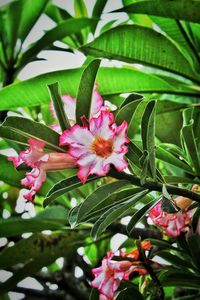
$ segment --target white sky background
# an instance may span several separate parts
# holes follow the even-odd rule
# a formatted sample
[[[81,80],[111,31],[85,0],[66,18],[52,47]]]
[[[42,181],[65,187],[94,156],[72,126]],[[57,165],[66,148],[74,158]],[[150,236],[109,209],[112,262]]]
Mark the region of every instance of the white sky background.
[[[18,77],[20,80],[24,80],[42,74],[49,72],[66,69],[77,68],[81,66],[85,59],[85,55],[78,51],[74,53],[65,53],[61,51],[42,51],[38,57],[46,60],[38,61],[29,63],[20,73]],[[102,19],[99,23],[97,31],[105,24],[109,21],[116,19],[116,23],[127,20],[127,15],[124,13],[117,13],[109,14],[107,13],[113,10],[122,7],[122,0],[108,0],[102,16]],[[54,27],[55,23],[49,18],[45,15],[42,15],[38,21],[36,25],[25,41],[24,48],[25,48],[32,43],[38,39],[41,38],[44,33],[44,30],[48,30]],[[73,16],[74,14],[74,0],[53,0],[54,4],[65,9]],[[91,16],[94,5],[96,1],[92,0],[85,0],[88,11],[89,16]],[[124,64],[118,62],[108,62],[108,60],[102,60],[102,65],[106,66],[109,65],[116,66],[120,66]],[[0,6],[10,2],[10,0],[0,0]],[[41,1],[39,0],[32,0],[35,1]]]

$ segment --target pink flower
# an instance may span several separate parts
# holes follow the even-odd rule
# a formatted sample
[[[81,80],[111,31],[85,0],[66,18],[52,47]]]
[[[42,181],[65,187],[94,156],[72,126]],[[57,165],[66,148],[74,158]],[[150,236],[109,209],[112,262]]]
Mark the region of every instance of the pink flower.
[[[68,153],[76,159],[76,163],[79,167],[78,176],[84,184],[86,182],[87,178],[90,174],[95,174],[101,176],[103,176],[109,172],[110,164],[113,164],[118,171],[123,171],[128,165],[123,156],[127,153],[127,146],[124,144],[129,141],[126,135],[127,128],[128,126],[126,120],[118,127],[114,122],[114,115],[108,111],[104,110],[99,113],[98,117],[91,118],[86,126],[75,125],[69,130],[64,131],[60,138],[60,145],[69,145],[69,149]]]
[[[24,195],[24,198],[32,202],[35,195],[38,190],[42,188],[42,184],[46,179],[46,170],[60,170],[69,168],[73,168],[75,166],[73,158],[69,154],[65,153],[50,153],[44,152],[45,143],[41,141],[31,138],[28,141],[30,146],[27,150],[23,151],[16,157],[8,157],[9,160],[13,161],[14,166],[17,167],[23,163],[32,168],[32,172],[27,172],[25,178],[21,180],[21,184],[25,186],[30,188],[30,191]]]
[[[114,299],[114,294],[117,289],[118,289],[121,280],[128,280],[131,271],[130,270],[132,263],[128,261],[112,261],[112,257],[114,256],[114,252],[108,252],[106,257],[102,260],[102,264],[101,267],[93,269],[92,272],[94,274],[95,278],[91,283],[93,287],[98,289],[102,295],[100,299],[106,299],[110,300]]]
[[[174,236],[175,237],[179,236],[180,234],[188,229],[188,226],[191,222],[193,211],[179,211],[174,213],[170,213],[164,212],[161,208],[161,201],[160,201],[150,210],[149,215],[149,216],[154,224],[163,227],[163,231],[170,235]],[[176,199],[174,200],[176,204]],[[178,204],[178,199],[177,202]]]
[[[64,109],[67,116],[71,125],[74,125],[75,123],[76,117],[75,112],[76,114],[76,99],[72,97],[69,95],[66,94],[62,96],[62,98],[64,105]],[[103,106],[103,100],[101,96],[97,90],[97,82],[94,86],[92,99],[91,102],[90,118],[98,114],[101,109],[105,109],[107,107]],[[50,109],[55,120],[57,120],[56,114],[52,102],[50,102]],[[60,130],[59,125],[51,125],[52,129],[60,133]]]

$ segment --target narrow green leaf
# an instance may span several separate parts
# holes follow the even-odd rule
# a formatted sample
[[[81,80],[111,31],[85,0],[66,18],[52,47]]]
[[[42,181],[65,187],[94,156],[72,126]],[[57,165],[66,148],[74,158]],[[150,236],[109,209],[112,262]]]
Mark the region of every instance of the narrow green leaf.
[[[118,219],[129,212],[130,212],[130,208],[135,205],[135,203],[145,196],[148,192],[148,190],[143,190],[145,191],[140,192],[124,203],[123,204],[119,204],[115,206],[110,209],[100,217],[94,225],[91,234],[94,239],[95,239],[111,224]]]
[[[87,197],[80,207],[77,219],[77,223],[82,221],[85,217],[87,215],[92,211],[99,205],[108,197],[113,193],[122,188],[128,186],[126,185],[130,185],[130,182],[125,180],[120,180],[115,182],[114,182],[104,185],[100,187]]]
[[[100,18],[104,9],[105,6],[107,2],[107,0],[96,0],[92,13],[92,17],[95,18]],[[91,32],[94,33],[96,29],[97,25],[98,24],[93,24],[91,27]]]
[[[63,131],[71,128],[69,121],[64,109],[64,105],[61,97],[59,84],[58,82],[48,85],[48,86],[53,104],[59,123],[61,130]]]
[[[83,72],[80,83],[77,96],[76,113],[76,122],[81,125],[81,116],[85,116],[88,120],[90,116],[91,104],[92,98],[94,85],[99,66],[101,61],[99,60],[94,60],[88,65],[87,65]]]
[[[73,176],[59,182],[55,184],[52,188],[47,194],[45,200],[44,198],[43,206],[45,207],[48,205],[57,198],[62,195],[74,189],[75,188],[82,186],[82,182],[80,180],[77,176]],[[98,178],[98,177],[93,175],[88,178],[86,183],[87,183],[94,180]]]
[[[33,138],[44,141],[47,148],[48,148],[55,151],[64,152],[64,149],[61,147],[59,147],[59,134],[50,128],[43,124],[24,118],[11,116],[13,117],[7,117],[0,127],[0,135],[1,137],[15,142],[27,146],[29,146],[28,141],[29,138]]]
[[[172,200],[172,198],[168,192],[165,185],[163,183],[162,194],[163,192],[162,201],[161,209],[166,212],[169,213],[174,213],[179,211],[180,209],[176,206]]]
[[[139,222],[144,215],[146,215],[149,210],[153,207],[160,201],[160,196],[159,199],[155,199],[149,202],[135,213],[132,217],[130,221],[127,226],[127,231],[131,236],[132,231],[137,223]]]
[[[21,187],[20,181],[23,177],[23,172],[18,172],[13,165],[14,164],[10,161],[8,161],[8,157],[1,154],[0,155],[0,175],[1,181],[2,181],[13,186],[17,187]],[[6,169],[6,173],[5,171]]]
[[[188,245],[193,259],[195,264],[198,268],[200,271],[200,255],[199,257],[200,249],[200,236],[196,235],[193,235],[188,238]]]
[[[156,101],[150,101],[147,105],[144,112],[141,123],[141,133],[142,137],[143,149],[147,151],[149,155],[149,166],[151,174],[151,175],[155,180],[156,175],[155,156],[155,113]]]
[[[185,121],[181,131],[181,134],[186,153],[188,157],[188,158],[193,166],[196,173],[198,176],[200,173],[200,160],[196,142],[195,139],[193,128],[193,123],[192,114],[190,120],[187,120],[187,115],[189,112],[189,116],[193,111],[193,109],[189,108],[185,110],[184,109],[183,115],[184,113]]]

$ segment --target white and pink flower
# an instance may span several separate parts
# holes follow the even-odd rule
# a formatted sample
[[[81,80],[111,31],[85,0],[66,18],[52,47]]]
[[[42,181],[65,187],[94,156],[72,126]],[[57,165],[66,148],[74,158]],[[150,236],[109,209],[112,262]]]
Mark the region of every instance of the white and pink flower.
[[[68,153],[76,160],[76,163],[79,167],[78,176],[84,184],[86,182],[87,178],[90,174],[95,174],[99,176],[103,176],[109,172],[110,164],[113,164],[118,171],[123,171],[128,165],[124,158],[124,156],[128,150],[125,144],[129,142],[126,133],[128,125],[125,120],[119,127],[114,122],[114,118],[113,114],[106,110],[101,110],[97,117],[91,118],[88,122],[84,122],[84,126],[75,125],[69,130],[64,131],[60,138],[60,145],[69,145],[69,149]]]
[[[92,287],[97,288],[102,296],[101,295],[102,298],[111,300],[114,299],[114,294],[115,292],[118,288],[120,284],[121,280],[128,280],[131,272],[130,268],[132,264],[131,262],[127,261],[113,261],[112,259],[114,255],[114,253],[112,252],[108,252],[106,257],[102,260],[102,265],[99,267],[92,270],[93,275],[94,274],[95,278],[91,283]]]
[[[192,210],[184,210],[173,213],[168,213],[164,211],[163,211],[161,207],[162,203],[160,200],[149,212],[149,216],[154,224],[159,226],[162,227],[164,232],[175,237],[179,236],[182,232],[186,232],[189,228],[189,226],[191,222],[194,211]],[[188,201],[185,201],[185,198],[181,197],[183,201],[180,201],[180,197],[177,197],[177,204],[176,202],[176,198],[174,201],[181,209],[188,208]],[[183,206],[183,203],[187,203],[187,206]],[[189,199],[191,202],[189,203],[193,202]]]
[[[63,94],[62,97],[65,112],[69,120],[70,124],[70,125],[74,125],[76,122],[76,99],[67,94]],[[94,116],[98,116],[98,114],[100,111],[101,110],[105,110],[107,106],[103,106],[103,100],[97,89],[98,84],[96,83],[94,86],[92,98],[91,103],[90,115],[89,118],[91,118]],[[57,118],[53,105],[52,100],[50,103],[50,109],[55,120],[57,120]],[[55,125],[51,125],[52,129],[60,133],[60,129],[59,125],[53,124]]]
[[[13,157],[8,157],[9,160],[13,161],[14,166],[17,167],[22,164],[25,163],[28,167],[32,168],[32,172],[27,172],[25,178],[21,180],[21,184],[25,186],[30,188],[30,191],[24,195],[24,198],[32,202],[37,191],[41,188],[43,183],[46,179],[46,171],[60,170],[67,169],[75,167],[75,160],[69,154],[65,153],[48,153],[44,151],[45,143],[42,141],[37,140],[31,137],[28,141],[30,146],[27,150],[20,152],[19,156]]]
[[[121,280],[129,280],[129,277],[132,272],[136,272],[140,275],[146,275],[147,271],[142,265],[140,261],[138,261],[139,257],[139,253],[138,249],[134,249],[133,251],[126,253],[120,249],[118,256],[125,260],[117,261],[113,259],[114,255],[113,251],[108,252],[106,257],[103,258],[101,266],[97,268],[92,269],[92,272],[95,277],[93,281],[91,282],[91,286],[98,289],[100,293],[99,300],[114,300],[115,292],[118,288],[120,284]],[[152,246],[150,241],[144,241],[140,244],[143,250],[149,250]],[[133,261],[130,261],[126,258],[131,258]]]

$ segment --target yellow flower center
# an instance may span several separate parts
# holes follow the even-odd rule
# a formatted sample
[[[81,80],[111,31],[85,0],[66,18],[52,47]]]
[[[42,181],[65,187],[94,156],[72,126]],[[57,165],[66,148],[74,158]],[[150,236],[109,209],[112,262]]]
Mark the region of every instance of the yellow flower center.
[[[112,154],[113,150],[113,141],[109,139],[110,140],[106,140],[102,138],[99,136],[97,136],[94,141],[92,145],[92,149],[96,154],[97,155],[101,157],[107,158],[108,157]]]

